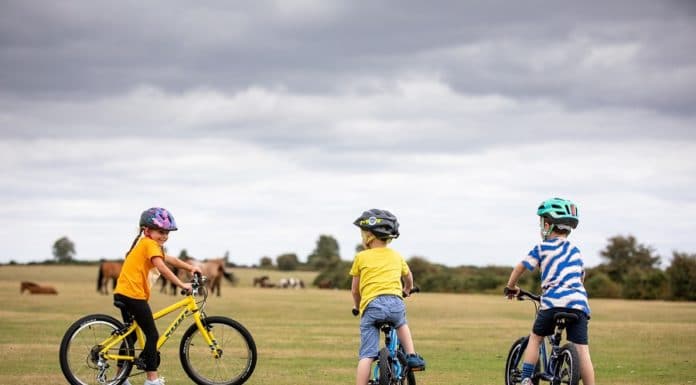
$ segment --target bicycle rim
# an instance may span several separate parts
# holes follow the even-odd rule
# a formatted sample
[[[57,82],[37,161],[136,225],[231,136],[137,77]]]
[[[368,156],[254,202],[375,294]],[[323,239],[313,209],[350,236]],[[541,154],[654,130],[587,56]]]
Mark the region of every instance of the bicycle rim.
[[[61,368],[67,380],[73,385],[115,385],[127,377],[131,370],[132,362],[123,362],[107,361],[103,381],[98,380],[99,370],[97,366],[98,356],[96,352],[98,345],[109,337],[113,331],[117,330],[122,326],[114,319],[105,315],[87,316],[72,325],[66,333],[61,344],[59,355]],[[133,347],[125,339],[120,346],[122,354],[133,353]],[[118,353],[120,348],[114,348],[114,353]]]
[[[224,317],[209,317],[202,321],[213,335],[221,352],[219,358],[215,358],[198,328],[194,324],[187,330],[182,338],[180,357],[183,368],[192,380],[200,385],[239,385],[245,382],[252,374],[257,360],[257,353],[255,344],[251,335],[242,325],[235,321]]]
[[[578,385],[579,381],[579,359],[578,354],[573,345],[570,343],[567,344],[560,350],[556,369],[555,371],[556,383],[564,385]]]

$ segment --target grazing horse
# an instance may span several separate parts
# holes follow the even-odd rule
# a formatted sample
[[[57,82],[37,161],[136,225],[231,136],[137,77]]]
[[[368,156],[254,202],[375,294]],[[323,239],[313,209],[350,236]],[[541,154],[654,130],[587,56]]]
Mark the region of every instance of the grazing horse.
[[[214,259],[202,262],[191,259],[187,262],[199,267],[203,275],[207,277],[206,285],[212,295],[217,289],[217,296],[221,295],[220,289],[222,277],[231,283],[235,284],[235,279],[232,273],[226,272],[224,267],[225,263],[223,258]],[[183,277],[180,273],[179,278]],[[187,280],[191,278],[188,276]]]
[[[300,279],[293,277],[289,277],[291,278],[284,278],[280,279],[279,284],[280,288],[304,288],[305,286],[304,282]]]
[[[264,276],[259,277],[255,277],[253,281],[253,285],[254,287],[258,286],[262,288],[271,288],[276,287],[276,284],[269,282],[269,276],[264,275]]]
[[[329,289],[333,288],[333,284],[332,280],[328,279],[324,279],[318,283],[318,287],[321,289]]]
[[[253,278],[253,286],[256,287],[256,286],[265,287],[265,285],[269,279],[269,276],[265,275],[264,276],[258,277]]]
[[[28,290],[30,294],[58,294],[55,288],[48,286],[42,286],[37,284],[33,282],[23,281],[20,285],[20,292],[22,295],[25,290]]]
[[[108,289],[107,284],[109,279],[113,279],[112,290],[115,289],[118,277],[121,271],[122,266],[123,262],[119,261],[102,261],[99,266],[98,276],[97,281],[97,291],[103,294],[108,294]]]

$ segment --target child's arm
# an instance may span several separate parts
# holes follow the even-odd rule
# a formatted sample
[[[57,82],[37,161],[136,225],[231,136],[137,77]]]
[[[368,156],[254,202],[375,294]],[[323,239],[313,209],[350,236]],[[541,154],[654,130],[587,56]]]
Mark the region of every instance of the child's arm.
[[[354,309],[359,309],[361,299],[361,295],[359,290],[360,282],[360,277],[358,276],[353,276],[351,288],[351,292],[353,299],[354,305]]]
[[[179,287],[186,290],[191,290],[191,283],[183,283],[169,268],[165,263],[165,261],[162,257],[156,256],[151,259],[152,263],[165,278],[169,281],[175,283]]]
[[[403,287],[402,289],[405,295],[408,296],[413,288],[414,281],[413,280],[413,276],[411,271],[409,271],[407,275],[403,276]]]
[[[510,289],[515,292],[519,290],[518,286],[517,288],[517,283],[520,277],[524,272],[526,270],[525,266],[521,263],[518,263],[513,269],[510,275],[508,282],[506,286],[509,290]]]
[[[202,274],[202,273],[199,267],[188,263],[176,257],[166,255],[164,261],[175,267],[180,269],[184,269],[190,272],[191,274],[196,273]]]

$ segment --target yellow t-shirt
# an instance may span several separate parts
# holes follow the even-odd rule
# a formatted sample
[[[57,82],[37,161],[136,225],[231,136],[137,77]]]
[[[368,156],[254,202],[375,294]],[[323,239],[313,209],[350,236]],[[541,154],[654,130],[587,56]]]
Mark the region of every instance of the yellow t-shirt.
[[[142,237],[131,251],[126,257],[121,272],[117,281],[117,286],[113,293],[118,293],[133,299],[140,299],[149,300],[150,296],[150,286],[148,282],[148,276],[151,269],[155,268],[151,260],[154,257],[160,257],[164,258],[161,246],[155,241],[150,238]]]
[[[402,292],[401,277],[407,275],[410,270],[403,257],[393,249],[385,247],[365,250],[357,254],[354,259],[350,272],[351,276],[360,276],[359,291],[361,295],[360,312],[362,314],[364,310],[372,299],[381,295],[394,295],[401,296]]]

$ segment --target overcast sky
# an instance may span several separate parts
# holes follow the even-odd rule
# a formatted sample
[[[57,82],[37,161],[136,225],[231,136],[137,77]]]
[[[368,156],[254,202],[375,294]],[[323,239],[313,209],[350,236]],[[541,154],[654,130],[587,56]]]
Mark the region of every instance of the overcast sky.
[[[158,205],[171,209],[181,230],[171,234],[167,250],[176,256],[183,249],[201,259],[222,256],[227,250],[235,264],[257,264],[260,258],[294,251],[305,262],[321,233],[337,238],[343,260],[351,260],[360,236],[352,221],[366,208],[390,209],[400,219],[402,236],[392,244],[407,258],[416,255],[447,265],[513,265],[540,240],[536,207],[544,199],[558,195],[578,203],[581,225],[571,236],[581,249],[589,267],[603,262],[599,254],[611,236],[631,234],[669,262],[673,251],[696,253],[696,4],[690,1],[369,1],[287,0],[235,2],[141,1],[96,2],[90,1],[45,2],[20,0],[0,3],[0,262],[52,259],[52,244],[64,235],[75,243],[78,259],[122,258],[135,235],[140,211]]]

